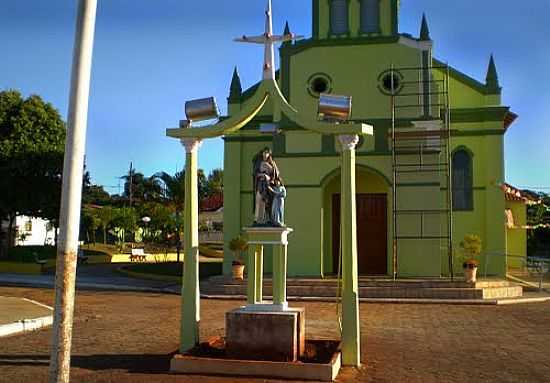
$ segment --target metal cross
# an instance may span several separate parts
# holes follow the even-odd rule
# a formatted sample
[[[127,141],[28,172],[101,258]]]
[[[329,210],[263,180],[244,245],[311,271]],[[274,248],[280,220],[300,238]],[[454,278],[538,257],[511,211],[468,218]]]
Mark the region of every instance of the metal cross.
[[[302,39],[304,36],[299,36],[292,33],[283,35],[273,35],[272,16],[272,1],[268,0],[266,12],[265,31],[263,35],[255,36],[248,36],[244,35],[240,38],[236,38],[234,41],[247,43],[264,44],[265,48],[263,68],[263,80],[275,80],[274,44],[278,42],[284,42]]]

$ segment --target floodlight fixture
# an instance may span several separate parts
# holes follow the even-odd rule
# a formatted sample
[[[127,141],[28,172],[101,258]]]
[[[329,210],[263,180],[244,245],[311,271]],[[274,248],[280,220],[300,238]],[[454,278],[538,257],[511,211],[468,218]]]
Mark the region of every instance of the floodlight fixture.
[[[352,104],[352,96],[347,96],[337,95],[322,93],[319,98],[318,115],[320,120],[331,122],[343,122],[347,121],[351,118]]]
[[[185,125],[189,126],[193,122],[198,122],[213,119],[219,118],[220,115],[216,100],[214,97],[205,98],[188,101],[185,104],[185,112],[187,120]]]

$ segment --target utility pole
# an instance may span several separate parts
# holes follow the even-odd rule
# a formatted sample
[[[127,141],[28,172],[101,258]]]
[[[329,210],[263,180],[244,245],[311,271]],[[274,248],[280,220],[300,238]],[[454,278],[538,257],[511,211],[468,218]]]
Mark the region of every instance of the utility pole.
[[[54,383],[67,383],[70,379],[70,363],[75,291],[75,285],[80,215],[81,205],[83,171],[89,95],[97,0],[78,0],[75,40],[73,54],[72,71],[63,174],[60,216],[60,230],[57,251],[55,286],[55,309],[49,373],[49,382]]]
[[[130,162],[129,179],[129,206],[131,209],[133,202],[133,164],[134,163]]]

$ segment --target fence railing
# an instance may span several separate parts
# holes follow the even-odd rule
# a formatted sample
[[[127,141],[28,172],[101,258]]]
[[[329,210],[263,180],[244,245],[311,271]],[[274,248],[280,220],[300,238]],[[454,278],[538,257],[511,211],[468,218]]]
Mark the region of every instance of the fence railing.
[[[507,266],[508,264],[507,274],[513,277],[538,287],[540,291],[544,290],[545,277],[550,274],[550,257],[530,256],[496,253],[487,253],[485,257],[484,271],[485,277],[486,277],[491,265],[491,261],[499,257],[505,256],[507,259]],[[513,267],[510,266],[512,263]]]
[[[199,242],[202,243],[207,243],[205,242],[214,243],[223,243],[223,231],[200,231],[199,234]]]

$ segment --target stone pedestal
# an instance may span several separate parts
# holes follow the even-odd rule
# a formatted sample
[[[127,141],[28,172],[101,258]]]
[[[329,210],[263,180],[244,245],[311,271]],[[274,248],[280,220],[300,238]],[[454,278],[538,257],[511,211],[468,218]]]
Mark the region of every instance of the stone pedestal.
[[[227,354],[230,358],[243,359],[291,362],[297,361],[305,352],[305,308],[288,308],[280,311],[275,306],[268,304],[256,304],[233,310],[226,313],[226,346]]]
[[[288,235],[294,230],[286,227],[249,227],[243,229],[249,246],[247,299],[248,305],[244,307],[226,313],[226,348],[228,356],[237,359],[245,359],[290,362],[296,361],[305,353],[305,308],[289,308],[286,297],[286,280]],[[265,245],[272,246],[274,251],[273,264],[273,302],[263,302],[263,250]]]

